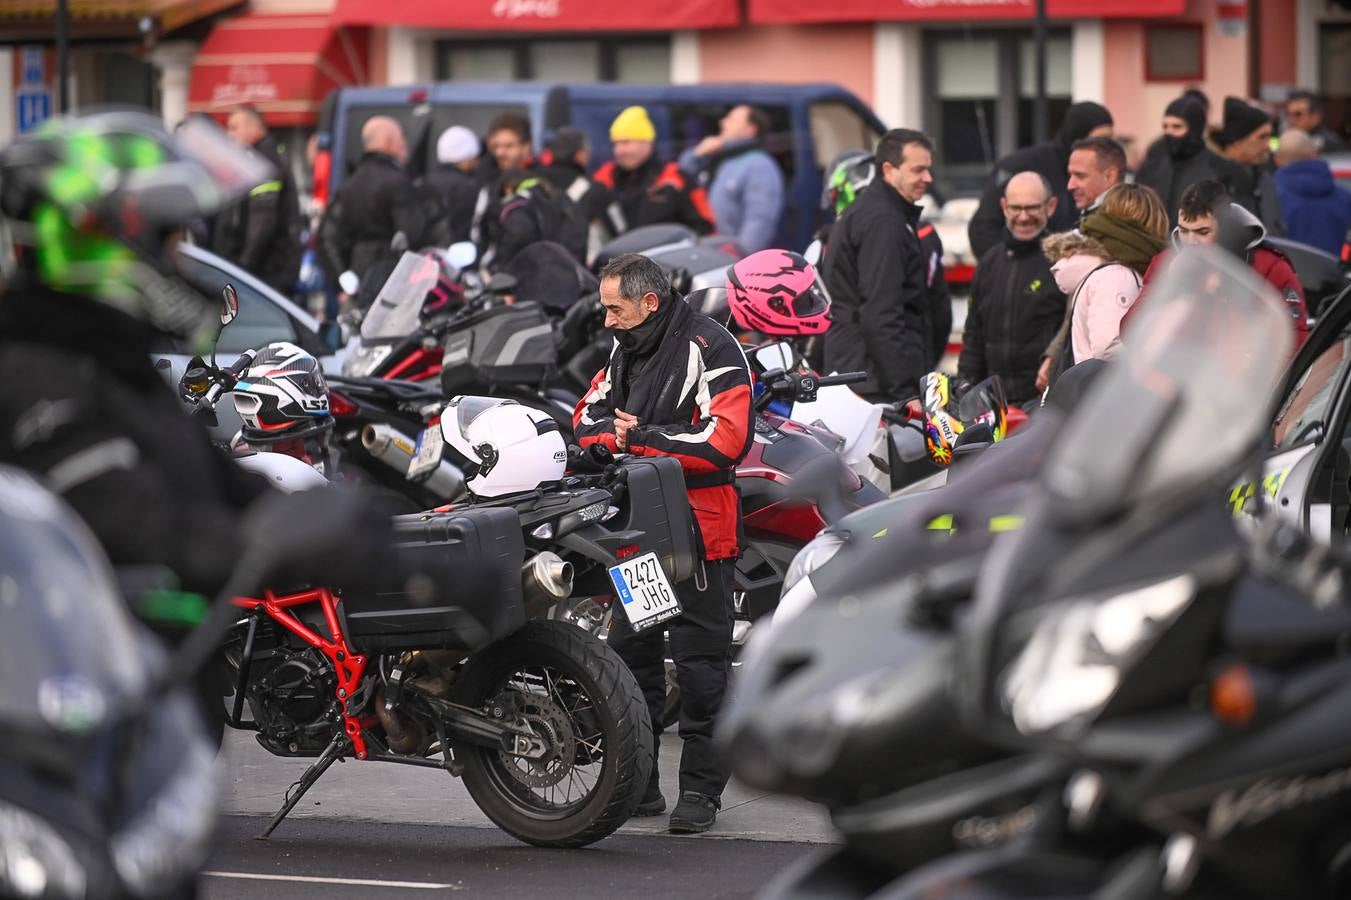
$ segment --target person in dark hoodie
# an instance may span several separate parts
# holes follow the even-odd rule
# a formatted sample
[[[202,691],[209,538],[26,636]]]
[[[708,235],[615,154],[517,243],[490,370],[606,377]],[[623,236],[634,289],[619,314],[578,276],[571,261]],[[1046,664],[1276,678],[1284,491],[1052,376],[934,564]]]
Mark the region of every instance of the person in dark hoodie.
[[[1136,176],[1135,182],[1153,188],[1163,201],[1170,218],[1170,227],[1177,225],[1177,212],[1182,194],[1192,185],[1202,181],[1211,180],[1228,185],[1241,176],[1235,165],[1221,158],[1205,145],[1206,108],[1186,94],[1169,104],[1164,113],[1162,125],[1163,135],[1157,147],[1147,158]]]
[[[1316,145],[1309,135],[1297,129],[1288,129],[1281,136],[1276,156],[1279,167],[1274,178],[1290,238],[1339,256],[1351,230],[1351,193],[1335,183],[1328,162],[1318,158]]]
[[[1272,171],[1270,139],[1274,129],[1270,117],[1262,110],[1234,97],[1226,97],[1224,104],[1223,125],[1212,132],[1211,138],[1221,156],[1235,165],[1235,177],[1227,186],[1233,200],[1246,208],[1260,219],[1270,235],[1285,236],[1285,227]]]
[[[1045,177],[1055,189],[1058,202],[1056,214],[1048,224],[1048,234],[1073,228],[1076,222],[1075,205],[1067,189],[1067,167],[1071,151],[1075,143],[1087,137],[1112,137],[1113,121],[1110,111],[1096,102],[1080,102],[1069,107],[1055,139],[1015,151],[999,161],[981,198],[979,206],[968,227],[968,235],[972,253],[978,259],[1003,238],[1005,222],[1000,203],[1006,183],[1014,174],[1024,171],[1033,171]]]

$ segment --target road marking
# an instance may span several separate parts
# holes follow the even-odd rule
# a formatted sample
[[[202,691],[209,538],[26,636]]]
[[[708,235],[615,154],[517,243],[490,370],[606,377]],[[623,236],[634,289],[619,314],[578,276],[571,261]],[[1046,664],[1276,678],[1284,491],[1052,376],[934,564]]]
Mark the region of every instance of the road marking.
[[[369,887],[418,889],[459,890],[459,886],[449,884],[397,881],[391,881],[321,877],[214,871],[205,871],[199,874],[205,877],[248,880],[309,883]]]

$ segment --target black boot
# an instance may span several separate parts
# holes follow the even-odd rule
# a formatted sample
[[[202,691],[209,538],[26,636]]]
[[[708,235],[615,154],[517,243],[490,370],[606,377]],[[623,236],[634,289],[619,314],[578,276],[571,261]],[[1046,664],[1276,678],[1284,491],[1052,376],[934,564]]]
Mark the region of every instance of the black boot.
[[[678,834],[693,834],[707,832],[716,821],[717,813],[721,806],[720,798],[691,791],[682,791],[679,802],[669,818],[669,831]]]

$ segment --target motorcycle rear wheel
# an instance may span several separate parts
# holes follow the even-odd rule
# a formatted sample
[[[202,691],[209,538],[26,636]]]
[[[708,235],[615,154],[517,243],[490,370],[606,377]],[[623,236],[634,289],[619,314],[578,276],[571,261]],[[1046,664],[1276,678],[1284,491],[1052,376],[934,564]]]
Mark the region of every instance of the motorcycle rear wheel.
[[[535,619],[510,636],[472,656],[456,681],[454,701],[480,710],[506,697],[545,739],[549,749],[545,759],[533,762],[485,747],[458,747],[466,788],[480,808],[500,828],[525,843],[545,847],[569,848],[585,846],[610,835],[630,817],[647,786],[654,761],[650,718],[636,680],[617,654],[601,641],[569,623]],[[559,785],[565,785],[568,793],[561,803],[557,798]],[[582,796],[572,798],[573,788],[580,787]]]

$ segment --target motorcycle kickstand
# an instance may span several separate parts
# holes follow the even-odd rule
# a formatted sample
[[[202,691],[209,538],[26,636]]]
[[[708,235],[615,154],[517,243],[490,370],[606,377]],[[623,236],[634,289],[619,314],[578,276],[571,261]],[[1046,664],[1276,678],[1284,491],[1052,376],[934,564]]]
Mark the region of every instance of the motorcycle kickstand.
[[[321,754],[304,773],[299,781],[291,787],[297,788],[294,793],[288,790],[283,806],[272,818],[267,828],[257,839],[266,840],[280,823],[289,815],[305,794],[317,781],[333,763],[341,759],[348,740],[346,734],[340,731],[333,738]]]

